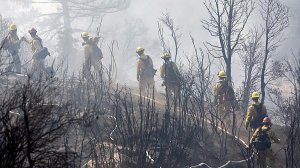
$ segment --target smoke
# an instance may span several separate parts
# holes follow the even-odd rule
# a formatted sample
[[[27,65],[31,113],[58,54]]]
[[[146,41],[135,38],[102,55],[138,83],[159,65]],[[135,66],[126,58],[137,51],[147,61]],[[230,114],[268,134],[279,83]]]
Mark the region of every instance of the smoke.
[[[126,35],[131,33],[126,32],[126,28],[131,26],[132,21],[136,20],[140,21],[135,26],[135,28],[141,27],[138,32],[138,36],[133,39],[128,46],[127,53],[122,53],[118,56],[122,57],[119,60],[126,58],[126,62],[128,66],[124,65],[124,61],[119,61],[118,63],[119,73],[126,73],[123,75],[119,75],[121,80],[133,85],[137,85],[136,77],[135,64],[137,57],[135,51],[136,47],[141,46],[145,48],[145,52],[152,57],[156,70],[160,67],[163,62],[161,57],[163,50],[158,39],[158,30],[157,23],[162,15],[162,13],[169,13],[174,20],[175,25],[179,28],[178,33],[182,34],[181,40],[181,45],[178,57],[183,61],[185,60],[185,56],[192,53],[192,44],[189,35],[192,34],[201,47],[202,43],[210,38],[209,34],[202,28],[201,19],[204,19],[204,16],[207,15],[204,9],[203,3],[197,0],[184,1],[178,0],[164,0],[166,1],[156,0],[151,1],[143,0],[132,0],[131,5],[127,10],[105,16],[104,19],[104,34],[112,34],[120,40],[124,39]],[[171,49],[174,47],[169,37],[170,33],[165,27],[164,32]],[[158,88],[162,82],[158,74],[155,78]],[[126,76],[125,80],[120,77]],[[114,33],[111,28],[116,29]]]
[[[290,54],[290,52],[298,52],[300,48],[300,1],[298,0],[285,0],[284,2],[290,9],[290,24],[286,31],[285,32],[285,40],[282,46],[280,54]]]
[[[102,49],[104,53],[104,64],[108,64],[110,61],[109,57],[110,53],[107,46],[112,40],[116,40],[118,44],[115,49],[115,54],[118,70],[118,81],[133,85],[137,85],[136,77],[135,64],[137,57],[135,50],[137,46],[143,46],[146,50],[146,54],[152,56],[156,70],[162,65],[161,55],[163,51],[158,40],[158,33],[157,22],[163,11],[170,14],[179,30],[182,35],[181,39],[181,46],[178,57],[185,63],[185,59],[186,55],[191,55],[193,52],[191,41],[189,37],[190,34],[194,36],[198,46],[203,46],[204,42],[209,41],[211,42],[215,40],[209,34],[202,26],[201,20],[207,18],[208,14],[203,4],[203,1],[195,0],[184,1],[180,0],[132,0],[128,9],[115,13],[106,14],[104,17],[101,31],[104,42]],[[300,47],[300,40],[299,36],[300,24],[300,0],[284,0],[283,3],[290,7],[290,26],[285,30],[284,37],[286,40],[282,41],[282,45],[278,50],[279,56],[287,57],[291,55],[291,51],[297,52]],[[34,12],[30,12],[31,6],[27,9],[15,3],[9,3],[5,0],[0,0],[1,3],[0,8],[1,14],[11,18],[21,27],[20,36],[30,27],[35,24],[30,17]],[[76,64],[70,66],[73,71],[78,71],[82,68],[78,68],[83,61],[80,33],[73,36],[76,41],[76,47],[79,52],[71,58],[75,60]],[[237,56],[233,61],[234,67],[234,71],[233,78],[237,83],[241,83],[241,78],[239,60]],[[39,6],[33,6],[42,13],[56,11],[56,6],[40,4]],[[76,21],[73,26],[82,28],[91,26],[85,19]],[[251,26],[259,22],[260,16],[256,12],[250,19],[248,26]],[[47,41],[46,45],[51,49],[55,51],[56,47],[56,38],[51,41]],[[88,30],[91,35],[95,35],[96,31],[96,25],[99,23],[94,23]],[[220,68],[219,61],[216,61],[213,71],[217,72]],[[155,79],[159,86],[160,79],[157,75]],[[168,37],[170,33],[165,28],[165,36]],[[172,48],[172,41],[169,40],[169,44]],[[40,29],[44,29],[41,27],[36,26]],[[28,12],[26,16],[23,13]]]
[[[162,12],[168,12],[174,20],[176,26],[178,26],[179,30],[183,35],[181,39],[181,48],[179,55],[183,61],[186,54],[192,54],[193,51],[189,37],[191,33],[196,39],[197,45],[202,46],[203,43],[207,41],[215,41],[203,27],[201,20],[207,18],[208,16],[207,12],[203,4],[203,1],[193,0],[186,1],[176,0],[154,0],[150,1],[144,0],[132,0],[131,5],[127,10],[112,14],[108,16],[105,16],[105,23],[108,29],[115,25],[118,32],[124,25],[124,20],[138,19],[142,21],[139,23],[148,28],[138,36],[138,40],[134,41],[130,45],[128,53],[130,57],[126,55],[122,56],[128,58],[128,64],[132,65],[131,69],[125,71],[127,79],[126,81],[131,80],[135,82],[135,69],[133,62],[135,62],[135,47],[140,46],[144,46],[149,54],[153,56],[155,66],[158,67],[163,62],[159,59],[162,52],[158,39],[157,26],[158,17],[159,18]],[[287,51],[297,51],[300,43],[300,39],[298,34],[300,29],[300,9],[300,1],[294,0],[283,1],[290,9],[290,25],[284,32],[282,44],[278,49],[278,57],[284,56],[285,57],[289,57],[292,53]],[[241,66],[238,57],[234,57],[233,62],[233,67],[234,71],[233,78],[237,86],[241,84],[242,80]],[[257,6],[255,13],[251,16],[247,26],[251,27],[260,23],[259,6]],[[217,72],[221,67],[217,65],[213,68],[213,71]],[[165,35],[170,34],[166,31]],[[119,65],[120,69],[123,65]],[[218,64],[219,60],[215,62]]]

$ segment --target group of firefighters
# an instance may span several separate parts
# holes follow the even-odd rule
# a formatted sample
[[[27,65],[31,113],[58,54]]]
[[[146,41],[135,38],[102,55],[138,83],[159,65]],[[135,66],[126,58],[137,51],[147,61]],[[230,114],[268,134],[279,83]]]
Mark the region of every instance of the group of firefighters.
[[[17,25],[12,23],[9,27],[9,33],[1,42],[0,50],[1,49],[5,50],[10,54],[12,61],[10,61],[9,66],[5,69],[9,72],[14,72],[18,74],[22,73],[21,72],[21,63],[19,53],[20,45],[23,41],[29,44],[30,44],[32,53],[31,65],[31,69],[29,74],[33,78],[38,78],[43,73],[47,70],[46,69],[44,65],[45,57],[50,54],[47,48],[43,46],[42,39],[37,35],[37,31],[35,28],[31,28],[28,32],[31,37],[31,41],[24,37],[20,38],[19,39],[17,32]]]
[[[19,38],[17,32],[17,25],[12,23],[9,27],[9,32],[7,36],[1,41],[1,49],[5,50],[9,53],[11,60],[6,70],[9,72],[14,72],[20,75],[22,66],[19,54],[20,45],[23,41],[30,44],[32,52],[31,69],[29,74],[37,77],[41,75],[46,69],[44,64],[46,56],[50,54],[47,48],[43,47],[42,40],[37,34],[37,30],[34,28],[30,29],[28,32],[33,39],[29,40],[25,37]],[[88,32],[82,32],[81,36],[83,40],[82,47],[83,45],[85,60],[83,66],[83,76],[87,78],[91,77],[91,67],[94,67],[94,72],[100,74],[102,69],[101,59],[103,58],[102,50],[98,47],[99,37],[90,38]],[[144,92],[150,89],[155,88],[154,76],[156,71],[153,67],[153,63],[151,57],[144,54],[144,48],[138,46],[136,52],[139,56],[137,63],[137,79],[139,82],[139,87],[143,93]],[[179,88],[180,84],[180,74],[176,64],[171,61],[169,52],[164,52],[162,58],[166,62],[160,67],[161,76],[164,80],[163,86],[164,84],[169,91],[174,93],[178,93]]]
[[[251,94],[251,97],[253,102],[248,108],[245,121],[245,126],[247,130],[250,125],[252,135],[250,139],[249,146],[251,147],[253,146],[260,154],[258,159],[260,160],[260,167],[264,168],[273,166],[275,159],[274,153],[271,148],[271,142],[279,143],[280,139],[277,138],[275,134],[271,129],[272,124],[270,119],[268,116],[266,106],[259,102],[260,94],[256,91]],[[224,121],[227,128],[231,123],[230,117],[233,112],[233,108],[235,99],[234,98],[234,92],[232,86],[230,82],[226,80],[227,77],[225,71],[220,71],[218,74],[219,80],[214,89],[214,94],[219,116],[222,121]]]
[[[259,102],[260,95],[259,92],[253,92],[251,96],[253,103],[249,106],[247,111],[245,125],[247,130],[250,125],[251,129],[252,136],[250,140],[250,147],[254,147],[260,153],[259,157],[260,163],[262,168],[268,167],[272,167],[274,163],[275,158],[274,153],[271,148],[271,142],[279,143],[280,141],[275,134],[271,129],[272,124],[270,119],[268,116],[266,106]],[[231,121],[230,117],[235,105],[235,96],[233,88],[231,83],[227,80],[227,76],[224,70],[218,73],[219,80],[215,86],[214,89],[215,104],[217,107],[218,116],[224,123],[227,128],[231,125]],[[137,63],[137,79],[139,82],[139,87],[141,91],[150,90],[155,88],[154,76],[156,71],[153,67],[153,63],[151,57],[144,54],[144,48],[138,47],[136,50],[136,52],[139,56]],[[164,61],[163,65],[160,68],[160,75],[163,80],[163,86],[166,86],[166,92],[170,93],[175,95],[179,93],[181,84],[182,82],[182,78],[175,62],[172,62],[169,52],[164,52],[162,58]]]
[[[271,148],[271,142],[279,143],[280,141],[271,130],[271,123],[270,119],[267,115],[267,111],[266,106],[258,102],[260,97],[259,92],[253,92],[251,95],[253,102],[248,108],[245,125],[247,130],[250,125],[251,128],[252,136],[250,140],[250,146],[252,145],[263,153],[262,157],[269,158],[269,162],[268,166],[271,167],[274,161],[274,154]],[[47,48],[43,47],[42,40],[37,34],[37,30],[34,28],[30,29],[28,32],[32,38],[31,40],[26,39],[25,37],[19,38],[17,34],[17,27],[14,23],[9,26],[9,33],[1,43],[1,48],[7,51],[11,55],[12,61],[7,68],[8,71],[13,71],[17,73],[21,73],[21,63],[19,55],[20,44],[23,41],[31,45],[32,55],[32,64],[30,73],[33,77],[41,74],[45,68],[44,63],[45,58],[49,53]],[[234,104],[234,92],[231,83],[226,79],[227,77],[225,71],[221,71],[218,74],[219,80],[214,89],[215,101],[218,111],[219,117],[228,127],[231,123],[230,117]],[[91,74],[91,67],[93,66],[95,73],[101,73],[102,66],[101,61],[103,57],[102,53],[98,45],[99,37],[90,38],[89,34],[86,32],[82,32],[81,36],[84,42],[82,44],[84,51],[85,61],[83,67],[83,75],[88,78]],[[145,93],[150,90],[155,91],[155,83],[154,78],[156,71],[153,65],[152,58],[144,53],[145,49],[141,47],[137,47],[136,52],[138,54],[137,67],[137,79],[141,93]],[[182,77],[175,62],[171,61],[171,56],[169,52],[164,52],[161,57],[164,61],[160,68],[160,77],[164,80],[162,85],[166,87],[166,93],[170,93],[176,95],[180,92],[180,88],[182,81]],[[263,167],[267,167],[266,159],[264,158]]]
[[[151,91],[155,90],[155,83],[154,78],[156,71],[156,69],[154,69],[152,60],[150,56],[149,55],[145,55],[144,50],[144,48],[140,47],[139,47],[135,50],[139,57],[137,61],[137,79],[139,83],[139,88],[142,94],[143,93],[147,93],[147,91]],[[177,66],[175,62],[171,61],[171,56],[169,52],[164,52],[161,58],[165,61],[164,62],[161,66],[160,69],[160,76],[163,80],[163,84],[162,85],[166,87],[166,93],[169,93],[174,95],[174,96],[178,94],[181,83],[181,76]]]
[[[30,44],[32,53],[31,63],[31,67],[28,74],[33,79],[38,79],[43,76],[53,77],[53,71],[49,72],[49,67],[45,67],[45,59],[47,55],[51,56],[47,48],[43,46],[42,39],[37,35],[37,31],[34,27],[27,31],[33,39],[29,40],[25,37],[19,38],[17,32],[17,25],[12,23],[9,27],[9,32],[7,36],[1,41],[0,52],[2,49],[8,53],[11,59],[7,68],[6,69],[7,72],[13,72],[17,74],[21,74],[22,66],[19,53],[20,45],[23,41]],[[83,41],[82,45],[84,49],[85,60],[83,68],[83,76],[87,78],[91,77],[91,66],[93,66],[95,72],[99,74],[101,70],[101,65],[102,53],[100,49],[97,44],[98,44],[99,39],[98,37],[90,38],[87,32],[82,32],[81,36],[84,42]]]

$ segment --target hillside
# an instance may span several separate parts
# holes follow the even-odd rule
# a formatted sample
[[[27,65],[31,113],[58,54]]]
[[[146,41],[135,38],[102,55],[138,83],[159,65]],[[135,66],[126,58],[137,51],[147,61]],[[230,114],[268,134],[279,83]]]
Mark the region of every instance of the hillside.
[[[44,165],[44,161],[48,161],[48,165],[56,164],[56,167],[63,167],[67,165],[71,167],[79,167],[91,165],[95,167],[154,167],[158,166],[165,167],[204,167],[208,166],[213,167],[247,167],[247,157],[253,158],[252,153],[248,153],[241,141],[236,139],[220,125],[216,126],[210,122],[210,116],[195,109],[196,105],[188,107],[184,106],[174,109],[167,109],[165,105],[165,98],[163,94],[156,94],[153,98],[138,95],[135,88],[124,88],[118,85],[106,90],[101,99],[97,99],[98,92],[89,92],[88,88],[94,90],[92,85],[79,80],[70,80],[66,82],[55,80],[28,83],[26,77],[8,76],[9,81],[8,87],[12,94],[20,87],[30,92],[28,103],[33,105],[26,106],[27,113],[22,114],[21,110],[11,110],[10,115],[17,126],[4,128],[8,131],[18,129],[15,136],[20,138],[18,142],[23,144],[26,139],[18,134],[26,130],[26,122],[24,114],[28,115],[29,125],[33,143],[41,144],[46,147],[33,146],[31,156],[36,165]],[[274,150],[277,154],[276,168],[283,167],[285,155],[281,145],[274,145]],[[274,131],[278,134],[284,145],[284,128],[277,126],[273,126]],[[242,125],[239,138],[247,143],[247,132]],[[48,136],[42,138],[33,136],[35,134],[39,135],[41,130]],[[55,156],[64,156],[70,159],[61,160]],[[40,151],[40,157],[35,157],[36,151]],[[26,160],[21,164],[25,166],[30,163]],[[101,106],[94,106],[96,102],[101,102]],[[44,149],[51,150],[53,154],[44,151]],[[39,96],[40,100],[29,98]],[[52,141],[46,137],[53,137]],[[55,95],[52,100],[50,95]],[[18,112],[17,119],[14,118]],[[194,99],[188,101],[192,103]],[[22,156],[22,152],[17,155]],[[36,127],[38,123],[40,127]],[[2,152],[6,152],[3,148]]]

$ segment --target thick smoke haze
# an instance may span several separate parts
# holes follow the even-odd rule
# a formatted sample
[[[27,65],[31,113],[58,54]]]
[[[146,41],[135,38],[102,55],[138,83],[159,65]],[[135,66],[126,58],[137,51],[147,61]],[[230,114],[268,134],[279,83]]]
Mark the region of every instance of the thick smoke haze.
[[[176,26],[178,26],[179,30],[182,34],[181,43],[182,41],[181,49],[179,55],[184,58],[185,53],[192,54],[191,42],[189,38],[190,32],[196,39],[199,46],[203,46],[202,44],[206,41],[214,41],[206,30],[202,26],[201,20],[206,19],[208,15],[202,1],[194,0],[185,1],[177,0],[154,0],[150,1],[144,0],[132,0],[129,8],[124,11],[105,16],[105,20],[108,24],[108,29],[114,25],[118,25],[116,29],[121,28],[128,25],[122,25],[124,22],[133,19],[138,19],[141,25],[136,25],[148,28],[140,34],[140,40],[134,41],[128,53],[134,56],[135,47],[138,46],[152,47],[147,49],[154,57],[156,65],[161,64],[160,56],[162,52],[162,49],[159,44],[158,37],[158,33],[157,22],[162,12],[168,12],[174,20]],[[300,1],[294,0],[287,0],[282,2],[290,8],[290,26],[285,30],[282,45],[278,49],[278,58],[282,55],[288,56],[291,55],[292,51],[297,52],[300,47],[300,37],[299,33],[300,27]],[[240,85],[242,81],[241,75],[241,66],[239,63],[239,58],[235,56],[233,62],[233,78],[235,81],[236,85]],[[261,22],[259,13],[257,10],[261,7],[257,6],[256,10],[250,18],[248,25],[248,27],[252,27],[259,22]],[[216,73],[220,67],[216,65],[214,68]],[[129,58],[129,64],[135,60]],[[130,73],[135,73],[134,69],[130,69]],[[218,65],[220,61],[216,61]]]
[[[180,60],[185,64],[185,57],[193,54],[192,44],[189,38],[190,34],[194,36],[199,47],[203,47],[203,43],[207,41],[213,42],[214,41],[206,30],[202,26],[201,20],[206,19],[208,15],[202,1],[195,0],[184,1],[180,0],[131,0],[128,8],[120,12],[104,14],[101,30],[101,35],[104,41],[102,49],[106,56],[103,61],[105,65],[110,61],[108,58],[109,51],[107,46],[111,40],[116,40],[119,46],[115,50],[116,61],[118,69],[118,76],[117,81],[137,86],[136,77],[135,64],[137,56],[135,50],[137,46],[141,46],[145,48],[147,53],[153,57],[155,68],[158,69],[162,62],[161,58],[162,50],[158,37],[158,33],[157,22],[162,13],[169,13],[182,35],[181,39],[181,45],[179,53]],[[19,36],[26,34],[27,29],[34,26],[42,31],[44,25],[38,25],[35,21],[34,17],[40,14],[55,12],[61,8],[57,5],[46,4],[32,5],[28,5],[20,4],[14,0],[9,1],[5,0],[0,0],[0,12],[3,17],[8,18],[19,25]],[[300,0],[284,0],[283,3],[290,7],[290,26],[284,32],[284,40],[281,46],[278,50],[278,57],[282,56],[286,57],[290,56],[292,52],[297,52],[300,47],[300,37],[299,33],[300,27]],[[73,37],[75,41],[75,47],[77,50],[70,60],[69,70],[78,74],[83,60],[80,33],[73,33]],[[92,25],[85,17],[72,23],[72,27],[84,31],[88,31],[92,35],[96,35],[96,27],[100,20],[95,21]],[[242,79],[240,71],[239,59],[236,55],[233,60],[233,75],[236,85],[240,85]],[[45,45],[49,46],[50,50],[54,52],[57,50],[55,38],[48,40],[47,36],[41,35],[45,40]],[[248,26],[254,25],[259,22],[259,15],[257,11],[250,19]],[[218,60],[215,60],[213,69],[216,73],[221,67]],[[159,86],[161,82],[157,74],[155,79]],[[168,37],[169,33],[165,27],[165,35]],[[39,20],[47,19],[47,17],[41,17]],[[171,47],[173,48],[172,41],[169,41]]]

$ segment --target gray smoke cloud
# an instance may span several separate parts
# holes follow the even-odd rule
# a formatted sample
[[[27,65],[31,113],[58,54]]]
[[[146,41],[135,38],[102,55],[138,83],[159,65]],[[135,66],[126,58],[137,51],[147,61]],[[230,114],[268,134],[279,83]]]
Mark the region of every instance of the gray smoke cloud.
[[[206,41],[211,41],[215,40],[209,34],[202,26],[201,20],[207,18],[208,14],[203,4],[203,1],[195,0],[182,1],[182,0],[132,0],[128,9],[116,13],[106,14],[104,17],[102,27],[102,35],[107,45],[112,40],[118,40],[119,47],[116,51],[116,58],[118,69],[118,81],[132,85],[136,85],[135,64],[137,57],[135,51],[137,46],[145,47],[146,53],[152,56],[156,68],[158,69],[162,62],[160,57],[163,51],[158,40],[157,26],[157,22],[162,12],[168,12],[174,20],[182,35],[181,42],[181,48],[179,54],[183,62],[185,55],[192,54],[193,50],[189,36],[190,33],[195,37],[197,45],[201,46]],[[290,26],[285,30],[284,37],[286,40],[282,42],[282,46],[278,50],[278,55],[288,57],[292,51],[297,52],[300,47],[300,38],[299,34],[300,26],[300,0],[284,0],[283,3],[290,7]],[[16,22],[24,29],[21,34],[25,32],[28,28],[35,24],[29,16],[34,13],[27,6],[24,10],[23,5],[19,5],[12,1],[11,3],[5,0],[0,0],[0,10],[2,15],[9,17]],[[73,39],[77,40],[76,45],[79,53],[72,58],[75,60],[72,70],[76,71],[82,62],[82,52],[80,34],[75,34]],[[241,82],[241,77],[239,59],[236,57],[233,61],[235,72],[233,76],[237,84]],[[56,6],[42,5],[32,6],[41,11],[41,13],[56,10]],[[75,26],[82,28],[88,27],[90,23],[85,20],[81,20],[76,22]],[[260,19],[258,14],[254,14],[251,18],[248,26],[254,25]],[[55,41],[48,41],[50,48],[54,50],[55,46]],[[103,45],[103,51],[105,55],[110,55],[106,45]],[[95,24],[93,28],[87,29],[93,35],[95,35]],[[109,59],[104,58],[103,63],[108,65]],[[219,66],[215,66],[213,71],[218,71]],[[165,35],[168,36],[169,32],[165,29]],[[157,75],[156,82],[161,82]],[[27,13],[26,16],[20,13]],[[172,40],[169,44],[172,46]],[[37,27],[41,29],[42,27]]]
[[[128,53],[131,55],[135,55],[134,51],[136,46],[142,46],[149,47],[147,51],[154,56],[155,64],[157,65],[161,64],[160,55],[162,51],[158,41],[157,29],[157,25],[156,23],[162,12],[169,12],[183,35],[181,39],[182,43],[180,52],[180,56],[184,57],[184,53],[192,54],[191,42],[189,38],[189,32],[196,38],[198,46],[202,46],[205,41],[214,41],[207,31],[202,26],[201,20],[207,18],[208,16],[207,12],[203,4],[203,1],[193,0],[186,1],[178,0],[154,0],[150,1],[146,0],[132,0],[131,5],[127,10],[107,16],[105,19],[107,22],[107,30],[113,25],[121,25],[121,27],[127,26],[122,24],[122,20],[139,19],[140,23],[147,27],[146,31],[140,34],[140,39],[132,43]],[[278,49],[277,57],[286,57],[290,56],[292,51],[298,51],[300,44],[299,32],[300,28],[300,0],[286,0],[282,2],[290,8],[290,25],[284,32],[283,38],[285,39],[282,44]],[[234,70],[233,77],[237,85],[241,85],[242,79],[241,66],[239,62],[239,58],[235,57],[233,61],[233,66]],[[261,22],[260,16],[258,11],[260,7],[258,5],[255,12],[251,17],[249,21],[248,27],[252,27]],[[128,71],[129,75],[135,72],[133,68]],[[134,61],[133,57],[128,57],[130,62]],[[217,72],[220,67],[214,67],[214,71]],[[153,41],[157,41],[152,45],[147,45]],[[134,77],[131,78],[134,82]]]

